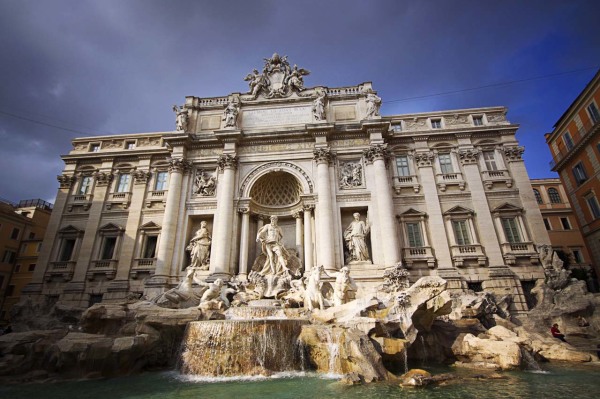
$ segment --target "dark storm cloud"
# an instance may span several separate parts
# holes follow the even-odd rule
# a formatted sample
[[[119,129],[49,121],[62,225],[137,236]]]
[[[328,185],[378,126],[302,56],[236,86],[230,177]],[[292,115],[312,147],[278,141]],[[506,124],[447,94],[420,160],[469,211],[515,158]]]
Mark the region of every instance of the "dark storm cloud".
[[[496,2],[466,1],[225,1],[17,1],[1,0],[0,5],[0,38],[2,86],[0,92],[0,196],[14,200],[37,197],[53,199],[57,185],[55,177],[64,167],[58,156],[69,151],[71,138],[89,135],[172,130],[173,124],[172,104],[182,104],[186,95],[215,96],[247,90],[242,77],[275,51],[289,55],[289,60],[313,71],[306,81],[307,85],[345,86],[371,80],[384,100],[384,114],[496,105],[508,105],[510,121],[521,124],[519,139],[527,146],[526,161],[532,177],[552,176],[546,165],[550,158],[542,137],[592,76],[593,70],[506,86],[406,101],[391,101],[600,65],[600,40],[595,23],[600,7],[593,1],[512,1]],[[69,130],[56,129],[47,125],[61,126]]]

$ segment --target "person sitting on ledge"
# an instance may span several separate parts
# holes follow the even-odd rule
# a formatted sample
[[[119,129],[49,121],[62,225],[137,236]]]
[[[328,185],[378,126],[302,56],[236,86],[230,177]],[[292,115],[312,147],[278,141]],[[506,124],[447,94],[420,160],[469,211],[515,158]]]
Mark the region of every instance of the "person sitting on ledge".
[[[550,330],[553,337],[556,338],[557,338],[564,342],[568,342],[565,339],[565,335],[561,333],[558,327],[558,324],[555,323],[551,328]]]

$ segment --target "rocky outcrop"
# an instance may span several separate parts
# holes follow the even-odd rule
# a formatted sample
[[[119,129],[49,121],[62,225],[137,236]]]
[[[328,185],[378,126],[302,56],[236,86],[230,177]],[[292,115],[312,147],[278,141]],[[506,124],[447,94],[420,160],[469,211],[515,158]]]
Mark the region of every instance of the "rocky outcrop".
[[[473,367],[479,368],[492,369],[509,370],[518,368],[521,363],[521,350],[517,343],[510,341],[502,341],[490,339],[482,339],[470,334],[461,334],[452,347],[453,352],[460,362],[460,365],[468,364]]]

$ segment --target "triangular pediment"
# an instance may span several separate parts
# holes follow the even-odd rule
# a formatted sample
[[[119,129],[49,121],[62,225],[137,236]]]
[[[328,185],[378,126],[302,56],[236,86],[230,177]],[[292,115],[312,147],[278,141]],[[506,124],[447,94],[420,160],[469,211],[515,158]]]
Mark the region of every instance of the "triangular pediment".
[[[514,205],[509,203],[505,203],[493,209],[493,212],[513,212],[517,211],[519,212],[523,210],[523,208]]]
[[[153,221],[150,221],[140,226],[140,230],[148,230],[157,229],[161,229],[161,226],[157,224]]]
[[[463,207],[458,205],[459,206],[455,206],[452,208],[443,213],[443,215],[463,215],[467,214],[471,215],[475,212],[471,209]]]
[[[403,217],[410,216],[426,216],[426,213],[415,209],[413,208],[411,208],[401,214],[399,216]]]
[[[111,231],[122,231],[123,229],[122,227],[117,225],[113,223],[108,223],[100,228],[99,231],[104,231],[102,232]]]
[[[77,228],[72,225],[67,225],[59,230],[58,233],[63,234],[76,234],[81,233],[84,231],[82,230]]]

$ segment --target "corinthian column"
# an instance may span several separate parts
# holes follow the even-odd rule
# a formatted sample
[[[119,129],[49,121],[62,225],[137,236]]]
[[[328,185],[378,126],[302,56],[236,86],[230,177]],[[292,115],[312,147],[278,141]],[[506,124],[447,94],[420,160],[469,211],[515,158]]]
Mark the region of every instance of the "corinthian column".
[[[397,232],[396,229],[391,187],[387,174],[386,159],[388,155],[388,151],[385,145],[374,145],[364,151],[364,155],[367,163],[372,163],[375,180],[375,196],[377,201],[378,215],[378,219],[383,240],[383,259],[386,266],[396,265],[400,258],[400,251]]]
[[[305,205],[304,208],[304,261],[305,271],[311,270],[313,266],[313,253],[312,230],[312,216],[311,214],[314,207],[313,205]]]
[[[154,277],[150,280],[148,285],[157,285],[166,284],[170,270],[170,262],[173,256],[174,246],[181,194],[183,174],[188,172],[191,166],[190,162],[182,158],[171,158],[169,161],[169,183],[165,208],[159,245],[157,255],[157,263]]]
[[[222,175],[219,184],[218,190],[217,207],[214,224],[212,246],[210,262],[211,279],[223,278],[228,280],[231,276],[230,263],[231,265],[231,248],[233,240],[233,228],[234,210],[233,206],[234,186],[234,182],[238,159],[235,155],[227,154],[222,154],[218,160],[218,165]]]
[[[334,247],[332,226],[333,226],[332,204],[331,197],[331,186],[329,176],[329,165],[331,161],[331,154],[328,148],[320,148],[314,150],[314,159],[317,164],[317,191],[318,197],[317,212],[317,223],[318,261],[327,270],[336,270],[334,258]]]
[[[239,261],[239,277],[245,280],[247,276],[248,261],[249,239],[249,220],[250,214],[248,208],[239,208],[238,211],[242,215],[241,230],[240,240],[241,240],[240,246]]]

